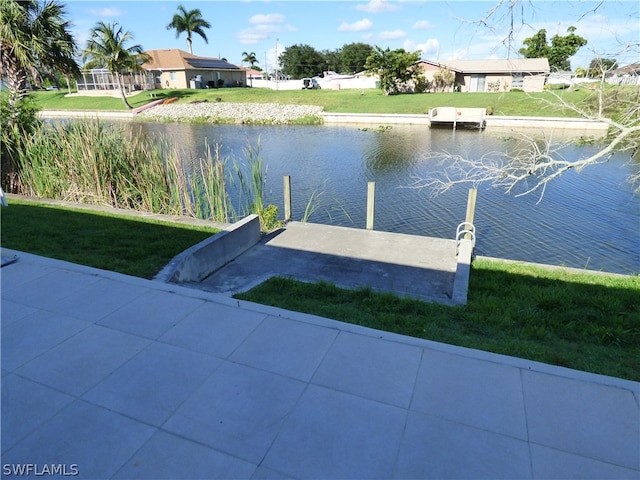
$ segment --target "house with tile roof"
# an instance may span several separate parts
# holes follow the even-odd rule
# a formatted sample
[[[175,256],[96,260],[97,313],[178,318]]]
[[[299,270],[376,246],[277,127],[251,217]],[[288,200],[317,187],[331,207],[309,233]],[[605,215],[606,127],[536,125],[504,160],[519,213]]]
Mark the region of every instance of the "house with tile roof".
[[[149,50],[144,52],[151,57],[150,61],[143,64],[142,67],[153,79],[152,83],[156,89],[167,88],[203,88],[241,86],[246,86],[246,75],[245,70],[223,59],[208,57],[197,56],[179,49],[162,49],[158,50]]]
[[[475,60],[456,60],[440,62],[435,62],[427,60],[421,60],[418,65],[423,69],[425,77],[432,82],[436,72],[446,69],[455,72],[455,84],[460,92],[503,92],[515,89],[520,89],[526,92],[539,92],[543,91],[546,79],[550,72],[549,64],[547,58],[535,58],[533,59],[497,59]]]

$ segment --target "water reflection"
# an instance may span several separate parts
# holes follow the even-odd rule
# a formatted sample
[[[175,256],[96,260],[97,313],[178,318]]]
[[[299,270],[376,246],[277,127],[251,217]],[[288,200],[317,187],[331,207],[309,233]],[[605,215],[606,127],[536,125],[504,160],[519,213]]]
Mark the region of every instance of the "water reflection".
[[[395,126],[386,132],[347,126],[280,126],[276,127],[220,125],[142,124],[141,128],[147,132],[166,136],[193,156],[203,155],[205,144],[221,144],[221,154],[240,159],[248,141],[254,145],[260,141],[267,170],[267,200],[283,210],[282,179],[285,174],[292,176],[293,219],[301,220],[310,198],[316,198],[319,207],[309,221],[361,228],[365,227],[367,182],[376,181],[376,207],[375,228],[379,230],[449,238],[453,237],[457,224],[464,219],[468,186],[456,187],[434,198],[428,189],[410,188],[417,178],[425,178],[442,169],[429,153],[444,151],[478,159],[488,152],[509,150],[518,147],[508,131],[491,131],[430,129],[424,126]],[[631,172],[628,156],[615,154],[607,164],[584,169],[581,173],[569,171],[549,185],[541,202],[537,194],[521,197],[507,195],[501,190],[485,186],[479,188],[476,222],[478,233],[477,250],[479,254],[528,261],[625,273],[640,272],[640,203],[627,179]],[[593,151],[595,146],[569,147],[563,154],[568,158]],[[554,132],[554,139],[567,138],[568,132]]]

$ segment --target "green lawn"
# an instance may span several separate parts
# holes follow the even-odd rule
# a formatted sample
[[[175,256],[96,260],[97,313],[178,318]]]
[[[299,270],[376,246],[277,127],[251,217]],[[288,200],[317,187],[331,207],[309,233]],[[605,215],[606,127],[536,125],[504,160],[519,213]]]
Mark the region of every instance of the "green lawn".
[[[554,101],[551,93],[527,94],[523,92],[491,93],[427,93],[384,96],[379,89],[364,90],[365,94],[361,96],[361,90],[297,90],[277,91],[261,88],[224,88],[220,89],[192,89],[158,90],[158,94],[170,97],[174,96],[179,97],[178,103],[207,100],[212,102],[219,98],[225,102],[299,104],[321,105],[326,112],[349,113],[396,113],[419,114],[425,113],[432,107],[445,106],[493,108],[496,115],[520,116],[577,116],[574,112],[557,107],[549,107],[543,100]],[[59,91],[39,91],[32,94],[39,109],[66,110],[126,110],[122,99],[109,97],[66,97],[66,90]],[[557,92],[568,102],[578,104],[583,103],[589,94],[584,90],[575,91],[567,90]],[[127,100],[134,108],[145,104],[153,100],[148,92],[141,92]]]
[[[322,316],[386,331],[535,360],[551,364],[640,381],[640,276],[629,277],[566,272],[516,264],[483,260],[474,262],[471,274],[467,306],[452,307],[375,293],[368,289],[349,291],[327,284],[310,284],[275,278],[237,297],[242,299]],[[0,209],[1,246],[150,279],[175,255],[215,233],[215,229],[163,222],[156,222],[12,198],[8,207]]]
[[[0,209],[1,230],[0,235],[2,247],[18,250],[145,278],[152,278],[177,254],[218,232],[215,228],[156,221],[149,219],[62,207],[41,203],[11,198],[8,207]]]

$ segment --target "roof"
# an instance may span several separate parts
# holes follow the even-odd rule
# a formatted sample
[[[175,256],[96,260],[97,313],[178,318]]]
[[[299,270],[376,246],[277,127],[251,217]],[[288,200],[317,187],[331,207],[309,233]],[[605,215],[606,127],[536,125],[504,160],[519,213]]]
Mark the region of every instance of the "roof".
[[[639,75],[640,73],[640,63],[633,63],[616,69],[611,72],[612,74],[617,75]]]
[[[199,69],[230,70],[241,70],[238,66],[230,63],[225,60],[211,57],[203,57],[194,55],[179,49],[162,49],[158,50],[149,50],[144,52],[151,57],[151,61],[143,64],[142,67],[146,70],[176,70]]]
[[[540,73],[549,73],[550,69],[547,58],[531,58],[529,59],[495,59],[473,60],[456,60],[436,62],[425,60],[424,62],[431,65],[438,66],[452,70],[459,73],[509,73],[520,72],[531,73],[535,72]]]

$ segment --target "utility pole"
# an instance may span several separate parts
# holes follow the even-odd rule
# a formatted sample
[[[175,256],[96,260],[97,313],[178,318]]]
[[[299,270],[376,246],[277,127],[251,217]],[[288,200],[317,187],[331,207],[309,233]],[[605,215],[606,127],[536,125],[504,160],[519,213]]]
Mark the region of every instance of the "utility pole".
[[[275,50],[275,62],[276,90],[278,90],[278,84],[279,80],[278,75],[278,43],[279,39],[277,37],[276,41]]]

